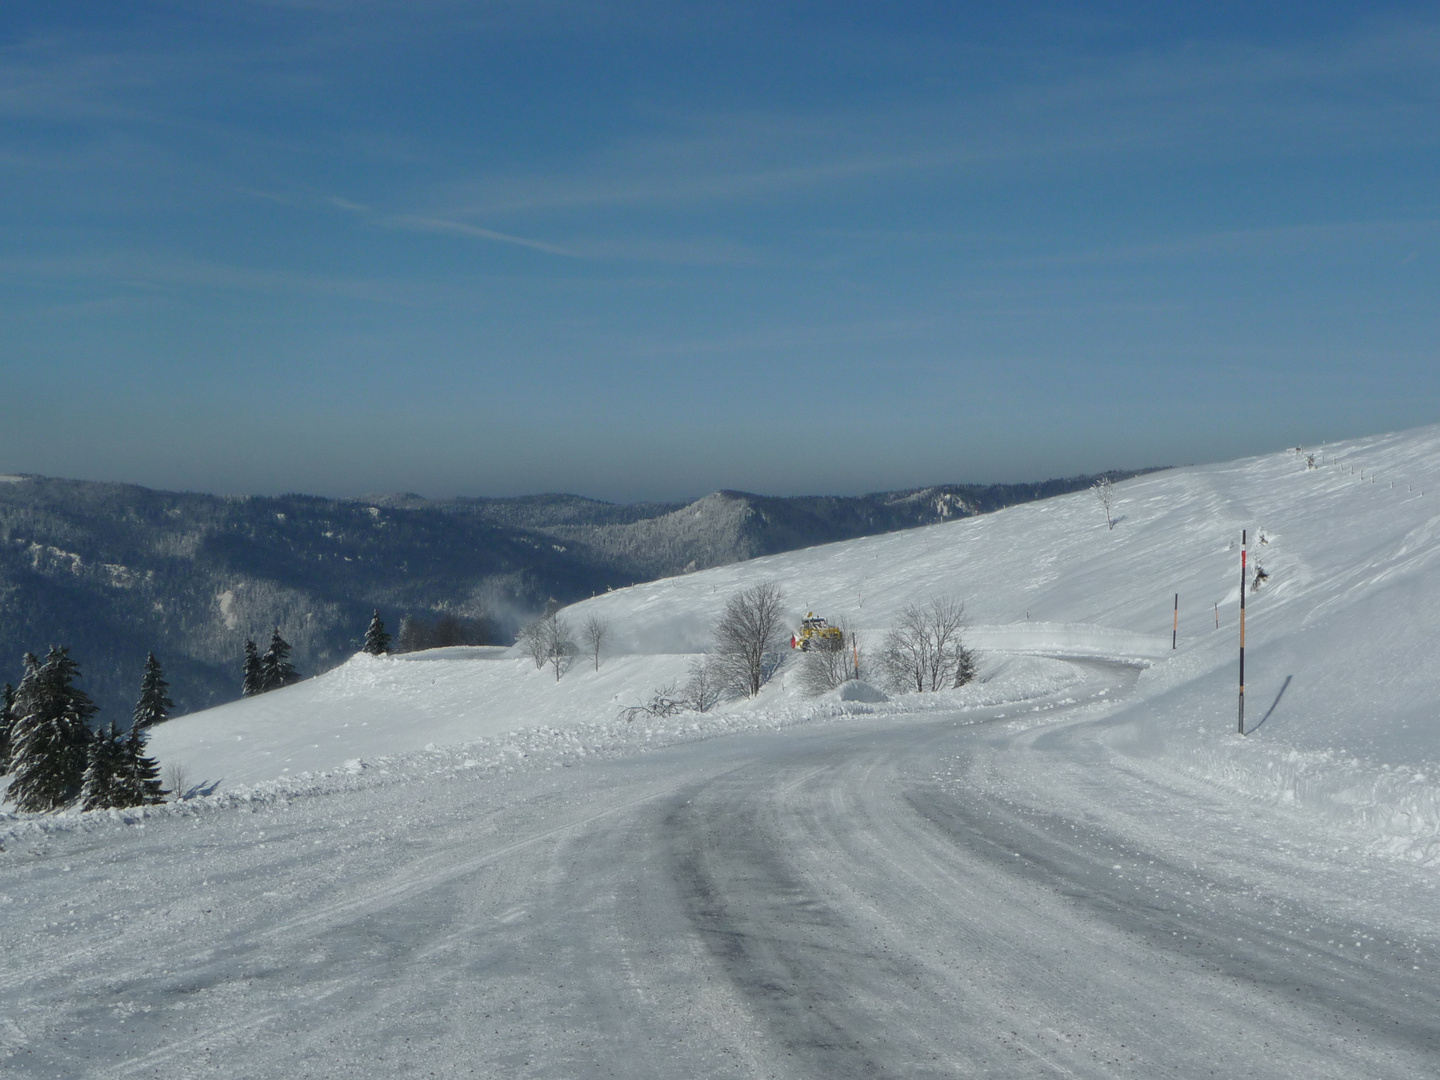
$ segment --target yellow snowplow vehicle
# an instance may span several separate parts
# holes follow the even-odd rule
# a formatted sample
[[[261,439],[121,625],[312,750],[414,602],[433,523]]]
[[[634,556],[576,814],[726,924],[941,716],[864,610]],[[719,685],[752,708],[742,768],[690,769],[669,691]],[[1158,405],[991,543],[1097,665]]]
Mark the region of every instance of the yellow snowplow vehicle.
[[[844,647],[844,634],[839,627],[832,626],[823,618],[810,611],[802,621],[800,630],[791,637],[791,647],[803,651],[838,651]]]

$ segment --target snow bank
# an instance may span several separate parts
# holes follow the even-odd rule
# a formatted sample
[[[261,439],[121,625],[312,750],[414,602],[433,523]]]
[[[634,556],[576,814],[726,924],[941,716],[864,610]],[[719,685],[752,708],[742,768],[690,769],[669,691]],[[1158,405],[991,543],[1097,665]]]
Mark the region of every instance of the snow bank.
[[[1047,623],[1026,621],[1003,626],[973,626],[967,634],[967,642],[975,649],[984,652],[1016,652],[1060,656],[1126,659],[1150,659],[1164,657],[1172,650],[1170,636],[1138,633],[1102,626],[1079,623]]]
[[[541,722],[506,730],[495,712],[476,714],[461,693],[451,695],[447,712],[439,678],[428,691],[414,673],[445,670],[431,665],[472,665],[451,671],[453,690],[489,676],[505,684],[513,659],[492,667],[473,664],[495,657],[473,649],[442,658],[431,652],[379,659],[361,654],[330,673],[264,696],[205,711],[202,724],[160,727],[151,746],[163,745],[167,762],[180,762],[186,773],[187,798],[155,807],[33,815],[0,812],[0,849],[45,835],[107,828],[116,821],[140,824],[157,817],[186,816],[277,803],[452,774],[504,776],[527,770],[567,767],[588,759],[607,758],[733,734],[777,731],[798,725],[863,716],[903,718],[919,712],[941,714],[1007,704],[1034,714],[1073,705],[1087,676],[1070,664],[1044,657],[1000,657],[983,664],[980,678],[968,686],[943,693],[892,700],[868,684],[853,682],[817,699],[803,695],[782,675],[754,701],[723,706],[709,712],[623,720],[611,701],[583,719],[571,713],[563,727]],[[365,691],[382,686],[405,702],[423,701],[427,708],[411,726],[358,720],[358,716],[386,717],[385,695]],[[680,658],[668,657],[647,672],[664,675]],[[225,724],[242,726],[242,738],[227,742]],[[447,730],[461,736],[449,742],[428,737]],[[387,747],[389,751],[344,755],[361,747]],[[337,742],[315,738],[328,731]],[[616,665],[635,676],[637,668]]]

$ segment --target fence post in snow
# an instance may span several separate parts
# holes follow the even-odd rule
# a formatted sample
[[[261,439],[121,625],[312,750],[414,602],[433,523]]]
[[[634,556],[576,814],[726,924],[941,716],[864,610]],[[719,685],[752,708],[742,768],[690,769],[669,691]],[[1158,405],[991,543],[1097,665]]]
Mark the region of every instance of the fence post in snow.
[[[1245,683],[1244,669],[1245,653],[1245,595],[1247,568],[1247,550],[1246,531],[1242,529],[1242,549],[1240,595],[1240,629],[1239,674],[1238,732],[1242,737],[1245,733],[1244,725]]]

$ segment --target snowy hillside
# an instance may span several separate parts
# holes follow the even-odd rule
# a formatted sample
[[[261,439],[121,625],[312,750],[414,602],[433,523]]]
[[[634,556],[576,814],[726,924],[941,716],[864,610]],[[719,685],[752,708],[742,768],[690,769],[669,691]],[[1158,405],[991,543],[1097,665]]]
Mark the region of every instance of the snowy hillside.
[[[579,1076],[785,1078],[902,1076],[1380,1078],[1427,1080],[1440,1072],[1440,797],[1440,614],[1440,427],[1326,447],[1318,469],[1293,452],[1148,476],[1120,485],[1115,529],[1085,492],[922,530],[809,549],[603,595],[566,612],[571,622],[602,614],[615,636],[598,672],[582,658],[560,679],[509,649],[462,649],[350,661],[323,677],[161,725],[151,749],[186,772],[192,798],[146,809],[0,818],[0,1073],[39,1080],[78,1077],[512,1076],[564,1080]],[[965,598],[982,658],[980,680],[943,694],[806,698],[783,672],[756,700],[660,719],[617,715],[686,671],[728,594],[763,579],[781,583],[792,610],[850,619],[870,651],[901,606],[942,592]],[[1249,736],[1235,733],[1240,529],[1270,576],[1249,602]],[[1179,649],[1169,647],[1174,593],[1180,593]]]
[[[296,687],[178,719],[155,732],[154,751],[209,789],[362,766],[367,760],[485,738],[524,728],[568,729],[613,723],[619,709],[683,674],[690,659],[707,648],[714,619],[733,591],[763,579],[780,583],[796,621],[808,609],[858,626],[862,650],[878,642],[899,608],[940,593],[964,598],[973,627],[970,640],[987,656],[988,700],[1026,697],[1058,685],[1057,676],[1000,664],[1017,655],[1119,657],[1150,664],[1106,737],[1119,751],[1155,767],[1187,769],[1261,796],[1305,803],[1366,822],[1399,851],[1422,856],[1439,835],[1440,663],[1440,427],[1323,446],[1312,470],[1294,450],[1230,463],[1155,473],[1120,485],[1113,531],[1092,495],[1083,492],[928,528],[833,544],[636,586],[577,604],[564,613],[573,624],[594,613],[609,621],[613,634],[599,672],[581,658],[559,682],[513,650],[452,650],[381,659],[362,657]],[[1248,739],[1235,738],[1240,530],[1270,577],[1248,600]],[[810,704],[783,676],[756,701],[723,706],[721,715],[796,719],[831,706]],[[1180,593],[1179,649],[1170,651],[1173,602]]]

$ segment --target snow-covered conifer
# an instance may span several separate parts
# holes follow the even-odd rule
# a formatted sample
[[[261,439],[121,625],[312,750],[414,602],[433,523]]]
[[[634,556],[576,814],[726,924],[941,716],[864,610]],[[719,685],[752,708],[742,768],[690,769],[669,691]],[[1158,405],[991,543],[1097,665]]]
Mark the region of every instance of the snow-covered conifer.
[[[278,627],[275,627],[269,647],[260,660],[260,689],[263,693],[299,682],[300,676],[288,658],[292,647],[281,637]]]
[[[15,696],[15,687],[7,681],[0,690],[0,775],[4,775],[8,772],[10,757],[10,733],[13,721],[13,707]]]
[[[145,750],[149,735],[145,727],[137,725],[131,729],[122,749],[122,759],[126,806],[154,805],[162,803],[165,795],[160,778],[160,767],[155,759],[146,755]]]
[[[125,771],[125,750],[123,736],[112,720],[103,731],[94,734],[87,747],[87,760],[80,797],[82,809],[89,810],[124,807],[129,805]]]
[[[11,739],[11,782],[6,796],[23,812],[45,812],[65,806],[79,795],[86,769],[88,744],[93,736],[88,722],[98,710],[89,697],[73,685],[80,676],[79,665],[69,656],[68,647],[52,646],[43,664],[26,653],[27,670],[16,692]]]
[[[145,663],[139,697],[133,712],[132,728],[143,729],[165,721],[169,716],[169,710],[175,706],[168,696],[168,682],[164,679],[162,669],[154,653],[150,652]]]
[[[242,696],[253,696],[263,691],[261,671],[261,663],[256,644],[253,640],[247,639],[245,645],[245,657],[243,671]]]
[[[373,614],[365,636],[362,652],[372,655],[384,655],[390,653],[391,636],[386,632],[377,608]]]

